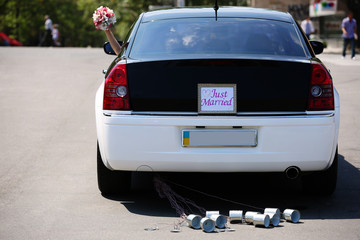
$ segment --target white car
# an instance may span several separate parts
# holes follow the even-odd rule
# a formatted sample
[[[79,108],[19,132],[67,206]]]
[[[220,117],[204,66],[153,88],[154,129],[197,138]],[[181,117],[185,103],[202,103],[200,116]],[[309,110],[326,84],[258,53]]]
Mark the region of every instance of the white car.
[[[217,12],[217,17],[213,8],[199,8],[160,10],[141,14],[125,40],[123,49],[110,66],[104,81],[97,91],[95,108],[98,143],[98,185],[103,194],[122,193],[130,189],[132,171],[175,172],[232,172],[284,172],[288,178],[301,177],[304,190],[319,194],[331,194],[336,187],[338,158],[337,148],[340,114],[339,96],[333,85],[332,77],[326,67],[315,55],[323,51],[322,43],[307,40],[305,35],[290,14],[260,9],[233,7],[222,7]]]

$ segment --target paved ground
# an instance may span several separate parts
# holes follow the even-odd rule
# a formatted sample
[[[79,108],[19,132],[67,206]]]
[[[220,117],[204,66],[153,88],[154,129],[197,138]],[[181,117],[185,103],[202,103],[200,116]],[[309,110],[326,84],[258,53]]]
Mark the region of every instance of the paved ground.
[[[96,173],[96,138],[94,116],[94,96],[103,76],[100,71],[111,62],[112,57],[104,54],[101,49],[11,48],[0,48],[0,220],[0,239],[186,239],[232,239],[236,238],[261,239],[360,239],[360,144],[358,137],[360,133],[360,61],[341,60],[339,55],[319,55],[331,70],[335,81],[335,85],[341,96],[341,126],[339,142],[340,164],[338,188],[332,197],[326,198],[303,196],[297,193],[298,182],[280,184],[281,177],[266,176],[257,181],[258,176],[246,175],[236,178],[226,179],[223,185],[218,185],[214,188],[202,190],[224,198],[261,207],[298,208],[302,214],[301,224],[281,223],[280,227],[269,229],[263,229],[245,225],[231,225],[237,231],[230,233],[207,234],[184,227],[181,233],[169,233],[177,219],[175,213],[167,201],[158,197],[151,187],[150,175],[136,175],[133,194],[123,197],[102,197],[97,188]],[[224,214],[231,209],[253,210],[250,208],[212,198],[177,188],[180,194],[194,201],[199,205],[210,210],[219,210]],[[185,184],[193,186],[192,181],[212,182],[206,175],[196,178],[187,178],[191,182]],[[158,226],[159,230],[148,232],[143,229]]]

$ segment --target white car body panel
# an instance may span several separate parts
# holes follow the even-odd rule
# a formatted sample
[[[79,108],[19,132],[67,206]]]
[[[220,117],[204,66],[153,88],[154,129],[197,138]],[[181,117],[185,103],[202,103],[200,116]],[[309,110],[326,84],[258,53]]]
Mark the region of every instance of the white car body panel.
[[[318,171],[327,169],[331,164],[336,151],[340,117],[340,110],[339,95],[334,88],[335,106],[335,111],[319,112],[311,112],[301,115],[283,116],[197,116],[175,115],[171,116],[159,115],[145,115],[135,114],[130,111],[115,111],[105,114],[102,108],[103,88],[103,83],[97,91],[95,105],[97,133],[100,150],[104,165],[113,170],[140,171],[199,172],[281,172],[292,166],[296,166],[302,171]],[[259,144],[255,147],[182,147],[182,129],[195,129],[197,125],[209,128],[221,129],[226,128],[231,129],[234,125],[258,130],[257,140]]]

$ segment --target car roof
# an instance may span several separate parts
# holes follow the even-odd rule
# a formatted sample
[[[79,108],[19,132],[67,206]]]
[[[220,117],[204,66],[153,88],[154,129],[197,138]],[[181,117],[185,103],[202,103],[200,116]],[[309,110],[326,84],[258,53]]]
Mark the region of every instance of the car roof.
[[[217,13],[218,18],[247,18],[264,19],[282,21],[292,23],[292,18],[290,14],[282,12],[272,10],[256,8],[244,7],[220,7]],[[151,21],[171,19],[178,18],[209,18],[213,17],[215,20],[215,12],[213,8],[174,8],[172,9],[168,9],[152,11],[144,13],[142,20],[142,22],[147,22]]]

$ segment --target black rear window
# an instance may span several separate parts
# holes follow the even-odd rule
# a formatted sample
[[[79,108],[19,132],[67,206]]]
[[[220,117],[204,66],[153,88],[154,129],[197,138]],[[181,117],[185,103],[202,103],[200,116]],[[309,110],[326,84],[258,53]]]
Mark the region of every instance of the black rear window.
[[[186,55],[202,56],[218,54],[235,56],[233,55],[269,55],[305,57],[304,49],[296,30],[295,25],[291,23],[271,20],[236,18],[219,18],[217,22],[212,18],[191,18],[187,19],[176,19],[162,20],[142,23],[139,28],[132,48],[130,54],[130,58],[139,59],[172,57]]]

